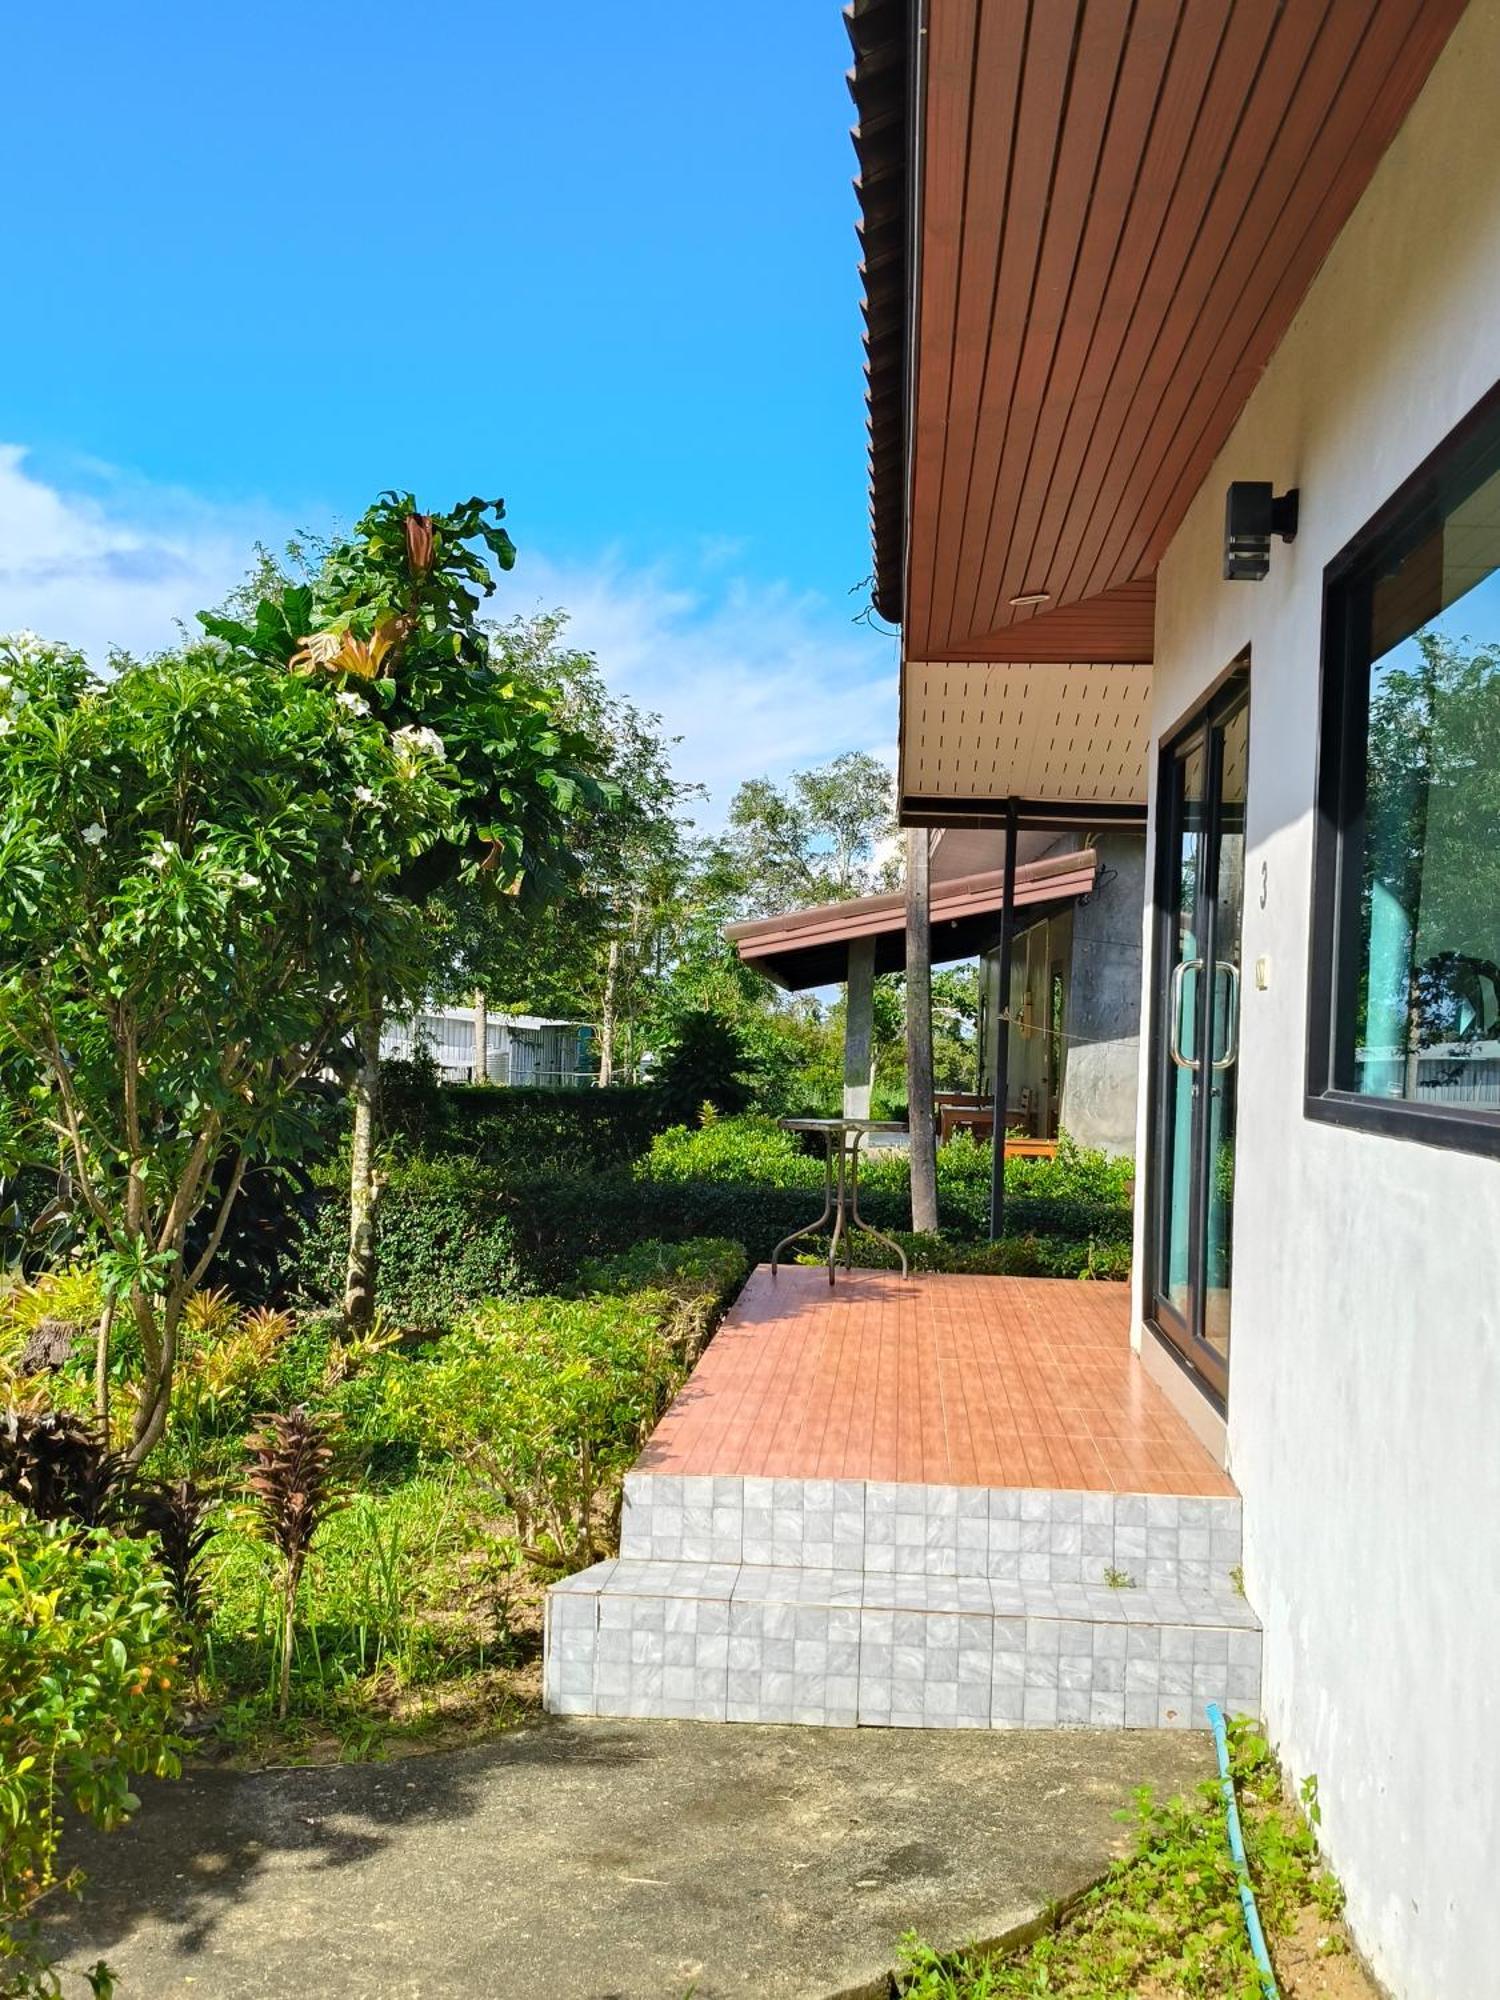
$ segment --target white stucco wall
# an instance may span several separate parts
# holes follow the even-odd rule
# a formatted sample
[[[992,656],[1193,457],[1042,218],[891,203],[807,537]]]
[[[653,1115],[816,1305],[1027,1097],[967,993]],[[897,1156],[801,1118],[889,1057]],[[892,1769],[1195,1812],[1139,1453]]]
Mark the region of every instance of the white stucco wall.
[[[1167,730],[1247,644],[1252,664],[1244,964],[1270,956],[1269,991],[1246,981],[1242,1020],[1229,1438],[1232,1471],[1245,1497],[1247,1590],[1265,1624],[1268,1724],[1294,1773],[1320,1778],[1326,1846],[1347,1887],[1354,1931],[1378,1975],[1401,2000],[1494,2000],[1500,1980],[1500,1162],[1307,1122],[1302,1107],[1322,568],[1500,376],[1500,3],[1475,0],[1322,271],[1160,569],[1153,727]],[[1292,548],[1274,544],[1268,581],[1225,585],[1219,580],[1224,489],[1236,477],[1301,487],[1301,531]]]

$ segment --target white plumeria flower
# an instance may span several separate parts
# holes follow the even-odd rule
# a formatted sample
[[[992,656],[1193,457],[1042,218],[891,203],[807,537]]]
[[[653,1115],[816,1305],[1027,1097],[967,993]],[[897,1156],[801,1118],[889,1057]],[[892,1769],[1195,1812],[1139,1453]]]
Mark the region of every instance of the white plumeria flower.
[[[146,858],[145,865],[155,870],[160,871],[166,868],[171,858],[169,851],[165,847],[155,851]]]
[[[0,714],[0,736],[7,734],[13,729],[14,725],[13,719],[9,715]]]
[[[354,788],[353,796],[356,802],[362,804],[372,804],[375,799],[375,793],[369,786],[359,785]]]
[[[339,691],[335,697],[337,704],[351,713],[363,715],[368,713],[367,705],[359,695],[350,691]]]
[[[443,739],[434,729],[416,725],[406,725],[393,732],[393,740],[412,754],[420,753],[430,755],[437,761],[446,761],[446,749]]]
[[[92,847],[96,847],[104,841],[107,836],[105,826],[96,822],[82,829],[81,837],[85,843]]]

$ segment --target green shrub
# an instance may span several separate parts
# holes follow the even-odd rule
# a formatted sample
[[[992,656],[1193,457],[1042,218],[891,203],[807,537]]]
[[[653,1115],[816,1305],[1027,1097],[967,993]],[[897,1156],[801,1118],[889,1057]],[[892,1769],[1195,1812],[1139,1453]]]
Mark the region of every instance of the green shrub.
[[[735,1117],[711,1119],[701,1125],[675,1124],[656,1136],[638,1170],[640,1178],[655,1182],[729,1182],[766,1187],[815,1187],[821,1184],[824,1170],[820,1161],[803,1148],[796,1136],[782,1129],[774,1118],[757,1113]]]
[[[957,1241],[939,1234],[920,1234],[897,1229],[890,1233],[906,1251],[909,1267],[914,1271],[1113,1280],[1127,1280],[1131,1272],[1131,1245],[1034,1234],[1010,1235],[992,1244]],[[866,1232],[855,1231],[851,1242],[854,1265],[868,1269],[897,1269],[898,1259],[888,1246]],[[813,1258],[817,1253],[802,1251],[803,1258]]]
[[[696,1116],[705,1104],[722,1114],[743,1113],[754,1098],[756,1082],[745,1037],[736,1023],[709,1009],[693,1009],[682,1014],[674,1024],[653,1087],[667,1118],[682,1121]]]
[[[748,1273],[748,1264],[743,1246],[727,1239],[700,1238],[679,1242],[645,1240],[614,1256],[586,1261],[579,1269],[577,1288],[581,1293],[623,1295],[645,1291],[664,1292],[679,1296],[727,1298],[739,1289]]]
[[[456,1160],[420,1161],[393,1174],[378,1203],[379,1299],[382,1308],[404,1326],[439,1328],[488,1297],[518,1294],[529,1289],[520,1260],[514,1219],[494,1172],[480,1173]],[[341,1297],[348,1240],[348,1197],[341,1189],[323,1193],[311,1218],[300,1228],[292,1261],[292,1289],[303,1301],[328,1306]]]
[[[654,1134],[670,1120],[655,1090],[645,1086],[613,1086],[606,1088],[504,1087],[441,1086],[425,1136],[398,1150],[409,1154],[423,1147],[434,1156],[452,1157],[477,1165],[527,1173],[598,1171],[629,1162],[647,1149]]]
[[[584,1295],[649,1295],[661,1301],[674,1350],[686,1366],[692,1365],[723,1312],[744,1284],[750,1264],[741,1244],[724,1239],[696,1238],[677,1244],[648,1239],[611,1258],[588,1260],[580,1267],[576,1288]]]
[[[681,1377],[657,1297],[493,1301],[475,1312],[419,1365],[389,1371],[386,1393],[398,1421],[415,1429],[428,1449],[448,1455],[494,1485],[514,1515],[521,1543],[543,1559],[572,1567],[592,1560],[600,1541],[600,1501],[633,1460]]]
[[[1130,1242],[1132,1164],[1080,1147],[1065,1136],[1054,1159],[1008,1159],[1006,1163],[1006,1225],[1010,1232],[1116,1243]],[[698,1128],[672,1127],[658,1136],[637,1171],[644,1184],[725,1184],[750,1189],[805,1190],[815,1196],[823,1181],[823,1163],[768,1117],[754,1115],[710,1121]],[[989,1231],[991,1148],[962,1134],[937,1151],[939,1218],[944,1229],[982,1241]],[[860,1154],[861,1208],[878,1228],[899,1228],[910,1216],[910,1165],[904,1150],[880,1148]],[[736,1225],[731,1231],[759,1258],[761,1246]]]
[[[65,1806],[110,1830],[138,1806],[130,1781],[137,1773],[176,1774],[178,1747],[170,1728],[172,1676],[179,1639],[167,1585],[145,1542],[33,1522],[7,1506],[0,1507],[0,1991],[25,1991],[24,1976],[36,1963],[30,1943],[18,1929],[38,1897],[54,1884],[61,1809]]]

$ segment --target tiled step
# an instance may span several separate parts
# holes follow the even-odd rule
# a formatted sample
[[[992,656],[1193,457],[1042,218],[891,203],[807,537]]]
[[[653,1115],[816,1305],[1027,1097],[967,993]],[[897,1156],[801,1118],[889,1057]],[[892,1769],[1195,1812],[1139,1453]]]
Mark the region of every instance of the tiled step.
[[[786,1478],[665,1475],[635,1472],[625,1482],[621,1553],[627,1559],[970,1577],[1029,1584],[1102,1585],[1110,1572],[1147,1589],[1229,1590],[1241,1555],[1241,1501],[1235,1498]]]
[[[1234,1713],[1259,1711],[1261,1631],[1246,1601],[1232,1590],[1118,1588],[969,1576],[938,1577],[724,1562],[620,1558],[566,1579],[552,1588],[547,1600],[544,1685],[547,1708],[559,1713],[817,1724],[940,1727],[1199,1727],[1209,1699]]]

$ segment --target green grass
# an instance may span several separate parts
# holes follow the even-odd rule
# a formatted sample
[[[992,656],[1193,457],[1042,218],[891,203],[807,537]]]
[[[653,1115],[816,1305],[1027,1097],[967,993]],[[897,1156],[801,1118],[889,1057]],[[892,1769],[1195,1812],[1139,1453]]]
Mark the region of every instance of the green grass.
[[[216,1719],[215,1735],[230,1752],[293,1757],[314,1747],[355,1755],[377,1754],[388,1738],[411,1733],[453,1709],[459,1686],[509,1720],[525,1705],[524,1670],[535,1651],[533,1608],[541,1587],[520,1576],[493,1498],[469,1476],[452,1467],[384,1490],[363,1490],[318,1533],[303,1580],[293,1655],[293,1714],[288,1728],[273,1725],[278,1643],[277,1562],[236,1505],[222,1508],[209,1565],[211,1613],[198,1654],[201,1699]]]
[[[1146,1787],[1137,1794],[1135,1850],[1046,1933],[1015,1954],[987,1958],[974,1954],[943,1957],[914,1938],[907,1940],[900,1992],[908,2000],[1111,2000],[1139,1992],[1171,2000],[1261,2000],[1261,1987],[1245,1935],[1217,1780],[1188,1797],[1158,1803]],[[1304,1787],[1305,1814],[1285,1798],[1278,1768],[1264,1740],[1249,1725],[1231,1724],[1231,1754],[1240,1796],[1247,1851],[1262,1919],[1273,1953],[1306,1913],[1314,1913],[1330,1953],[1348,1950],[1340,1923],[1341,1893],[1317,1857],[1315,1786]]]

